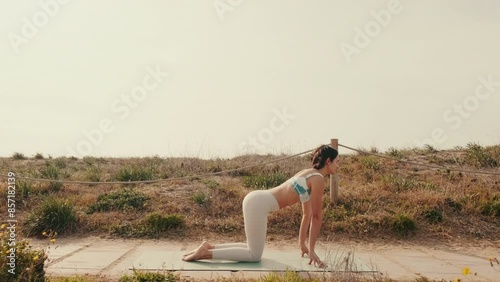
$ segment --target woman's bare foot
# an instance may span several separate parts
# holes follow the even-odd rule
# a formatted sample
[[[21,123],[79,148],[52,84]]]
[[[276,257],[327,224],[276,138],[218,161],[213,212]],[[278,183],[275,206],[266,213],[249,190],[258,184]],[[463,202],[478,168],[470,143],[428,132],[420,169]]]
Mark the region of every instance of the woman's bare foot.
[[[193,253],[189,253],[185,255],[182,259],[182,260],[187,261],[193,261],[205,259],[211,259],[212,257],[212,255],[208,248],[207,248],[202,244]]]
[[[188,256],[192,255],[201,247],[203,247],[207,249],[207,250],[212,249],[215,247],[213,246],[206,241],[203,241],[199,247],[183,255],[183,260]]]

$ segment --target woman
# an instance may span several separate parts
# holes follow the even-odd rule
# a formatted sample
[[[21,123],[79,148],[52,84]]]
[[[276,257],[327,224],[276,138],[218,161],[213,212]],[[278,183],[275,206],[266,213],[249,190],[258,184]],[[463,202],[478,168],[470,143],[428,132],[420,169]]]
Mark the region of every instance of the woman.
[[[315,252],[315,245],[322,223],[322,198],[324,190],[324,176],[336,173],[339,165],[338,151],[327,145],[322,145],[315,150],[312,155],[312,168],[304,169],[282,184],[269,190],[255,190],[246,195],[243,201],[243,214],[247,243],[232,243],[212,245],[204,241],[198,248],[184,255],[183,260],[188,261],[211,259],[253,262],[260,261],[264,250],[267,228],[267,217],[270,212],[301,202],[303,214],[299,234],[299,239],[302,257],[307,253],[310,259],[309,263],[322,267],[326,266]],[[306,244],[307,232],[309,228],[309,248]]]

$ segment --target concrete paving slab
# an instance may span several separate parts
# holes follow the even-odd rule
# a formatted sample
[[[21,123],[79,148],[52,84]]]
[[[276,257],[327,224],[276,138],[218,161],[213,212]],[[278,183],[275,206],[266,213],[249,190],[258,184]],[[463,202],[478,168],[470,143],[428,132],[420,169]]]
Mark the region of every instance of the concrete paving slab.
[[[59,245],[54,245],[49,247],[46,251],[49,255],[50,259],[49,263],[54,263],[74,253],[82,250],[88,247],[90,245],[86,244],[57,244]]]
[[[469,268],[472,276],[482,279],[488,280],[488,279],[500,281],[500,269],[496,269],[491,266],[489,260],[486,258],[476,257],[474,256],[455,253],[441,252],[434,252],[432,256],[446,263],[448,271],[453,270],[454,275],[461,275],[463,268]]]
[[[95,246],[92,245],[86,248],[67,256],[64,260],[60,260],[50,265],[51,271],[57,273],[67,273],[72,271],[78,274],[86,273],[91,274],[98,274],[105,268],[112,264],[130,250],[130,246],[125,246],[121,245],[115,246],[103,246],[99,245]]]
[[[396,277],[399,279],[407,279],[414,278],[415,274],[411,270],[407,268],[403,265],[395,262],[384,257],[379,254],[357,252],[356,254],[358,258],[361,258],[365,263],[367,268],[376,271],[380,272],[383,276],[392,277]]]
[[[491,267],[488,262],[483,259],[471,256],[468,256],[450,252],[434,251],[430,254],[426,254],[421,252],[416,251],[413,253],[403,253],[405,254],[391,252],[382,254],[387,259],[406,268],[408,274],[412,273],[416,276],[423,276],[438,280],[453,280],[457,278],[473,281],[500,281],[500,271]],[[471,274],[466,276],[462,275],[462,270],[466,267],[470,269]],[[397,277],[393,273],[389,272],[389,277]]]
[[[296,248],[280,246],[265,246],[264,259],[261,263],[243,268],[241,263],[200,262],[194,263],[188,263],[181,260],[182,254],[196,246],[180,242],[169,242],[150,240],[129,240],[115,239],[111,240],[91,238],[86,240],[79,240],[76,244],[74,240],[58,240],[55,245],[51,245],[48,253],[49,259],[46,265],[47,275],[73,275],[96,274],[108,276],[115,280],[125,274],[132,274],[131,267],[135,266],[139,269],[149,269],[153,271],[163,269],[179,269],[175,272],[183,277],[208,278],[224,277],[229,278],[241,277],[248,278],[256,278],[274,271],[294,270],[307,275],[310,271],[322,276],[318,270],[308,265],[308,259],[300,257],[299,252]],[[350,249],[340,246],[325,245],[322,249],[317,250],[318,254],[337,271],[345,268],[345,258],[349,256],[349,266],[351,270],[372,274],[383,273],[383,277],[399,280],[405,279],[411,280],[421,276],[436,280],[453,281],[456,277],[466,281],[500,281],[500,266],[491,267],[487,259],[469,254],[452,252],[430,248],[406,249],[395,246],[386,245],[380,248],[363,249],[362,246]],[[461,274],[464,267],[468,267],[473,274],[465,277]],[[491,248],[487,253],[495,256],[500,252],[500,248]],[[46,241],[40,241],[40,246],[46,248]]]
[[[312,266],[308,264],[309,259],[300,257],[297,252],[285,252],[270,250],[264,252],[261,262],[251,262],[253,263],[214,260],[208,260],[193,262],[186,262],[182,261],[182,256],[185,252],[177,251],[157,251],[144,253],[138,260],[133,263],[130,269],[149,270],[158,271],[162,270],[183,271],[256,271],[265,272],[286,271],[288,270],[300,272],[314,272],[337,271],[345,271],[344,266],[338,269],[334,269],[330,267],[325,269]],[[357,272],[372,272],[362,264],[359,263],[354,266]]]

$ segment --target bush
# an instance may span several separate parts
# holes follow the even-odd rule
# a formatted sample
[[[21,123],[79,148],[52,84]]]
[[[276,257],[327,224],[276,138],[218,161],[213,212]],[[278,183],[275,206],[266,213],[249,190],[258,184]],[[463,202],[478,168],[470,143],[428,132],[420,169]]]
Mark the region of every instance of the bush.
[[[487,202],[482,205],[481,210],[481,214],[488,216],[500,217],[500,199],[498,199],[495,197],[491,197]]]
[[[135,191],[131,189],[123,189],[107,194],[107,193],[99,195],[95,204],[91,205],[88,210],[87,213],[101,212],[105,211],[118,210],[127,210],[142,209],[150,197],[141,192]]]
[[[9,246],[9,240],[11,232],[5,224],[0,225],[0,235],[1,251],[2,255],[0,257],[0,281],[10,282],[11,281],[44,281],[45,277],[44,264],[47,257],[44,250],[38,250],[32,249],[27,240],[18,241],[15,246]],[[9,255],[15,255],[15,267],[11,267]],[[11,254],[11,248],[15,248],[14,254]]]
[[[393,217],[391,221],[391,229],[401,236],[407,236],[411,233],[414,233],[416,230],[416,225],[413,219],[412,219],[406,215],[402,214],[398,214]]]
[[[165,274],[160,273],[156,272],[141,272],[134,269],[132,274],[131,276],[127,275],[122,276],[118,281],[121,282],[175,282],[176,278],[173,273],[169,272]]]
[[[202,192],[198,191],[192,196],[193,201],[200,206],[205,206],[208,204],[209,200],[209,196]]]
[[[397,191],[405,191],[410,190],[416,187],[418,184],[415,180],[408,178],[401,177],[397,176],[390,174],[392,175],[384,176],[383,178],[383,182],[390,186],[390,188],[391,188]]]
[[[85,179],[88,181],[95,182],[99,182],[100,180],[102,171],[101,170],[99,166],[95,165],[90,165],[87,169],[85,173]]]
[[[125,167],[120,170],[116,176],[117,181],[138,181],[153,180],[153,175],[154,173],[152,168],[151,167],[147,168],[148,167],[144,168],[139,166],[132,165],[132,166]]]
[[[62,173],[61,174],[60,168],[52,164],[48,164],[46,167],[40,170],[41,177],[45,179],[54,180],[59,180],[60,177]],[[56,192],[60,191],[63,186],[62,182],[53,181],[55,182],[49,182],[48,185],[48,189],[51,191]]]
[[[445,204],[449,207],[455,211],[461,211],[462,209],[462,204],[450,198],[446,198],[444,201]]]
[[[386,154],[390,156],[395,157],[397,159],[402,159],[403,157],[403,153],[401,151],[396,148],[392,147],[391,147],[387,150]]]
[[[362,165],[366,168],[371,169],[375,171],[378,171],[380,168],[380,163],[376,157],[372,156],[365,156],[360,159]]]
[[[88,275],[84,276],[75,275],[75,276],[56,277],[52,277],[46,282],[93,282],[95,281],[94,277]]]
[[[284,273],[269,273],[269,274],[262,277],[261,280],[263,282],[313,282],[322,281],[318,278],[313,278],[309,277],[305,278],[306,277],[301,277],[297,272],[293,271],[288,271],[288,270]],[[348,281],[350,279],[344,279]],[[343,280],[338,280],[341,281]]]
[[[499,166],[499,162],[486,152],[486,151],[483,147],[478,144],[472,143],[468,143],[467,145],[466,156],[466,161],[472,165],[473,165],[477,167],[497,167]]]
[[[424,147],[424,151],[427,153],[431,154],[439,152],[435,147],[429,144],[425,144]]]
[[[220,187],[220,184],[216,181],[210,179],[209,179],[202,180],[202,183],[204,183],[206,187],[212,190]]]
[[[434,224],[439,223],[443,221],[443,215],[441,211],[436,209],[429,209],[431,210],[426,210],[422,213],[423,215],[429,223]]]
[[[25,155],[21,153],[16,152],[12,155],[12,159],[17,160],[25,160],[26,158],[26,156]]]
[[[266,189],[278,186],[288,179],[288,177],[282,173],[272,173],[270,174],[266,174],[246,176],[243,177],[243,184],[245,187],[249,187],[262,189]]]
[[[31,182],[22,181],[18,181],[17,185],[17,189],[19,192],[17,196],[17,202],[21,204],[22,205],[24,205],[24,202],[29,196],[33,191],[32,185]]]
[[[68,233],[74,230],[78,222],[76,213],[73,205],[67,202],[50,197],[41,203],[35,210],[28,214],[27,220],[24,225],[24,231],[27,236],[41,236],[43,232],[50,231],[60,234]]]
[[[41,160],[39,159],[44,159],[44,157],[41,153],[37,153],[34,157],[34,159]]]
[[[147,216],[145,220],[146,225],[153,234],[158,234],[165,231],[178,228],[183,226],[184,222],[182,216],[177,214],[171,214],[164,216],[156,213],[152,213]]]
[[[67,160],[69,160],[65,157],[61,157],[57,158],[52,161],[52,165],[60,169],[63,169],[67,167]]]

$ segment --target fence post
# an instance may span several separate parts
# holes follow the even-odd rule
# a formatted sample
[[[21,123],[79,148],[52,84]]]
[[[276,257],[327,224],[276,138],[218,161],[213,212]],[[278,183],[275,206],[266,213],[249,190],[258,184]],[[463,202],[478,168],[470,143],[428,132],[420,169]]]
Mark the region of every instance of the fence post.
[[[337,173],[333,175],[330,175],[330,195],[331,203],[336,204],[338,201],[339,196],[338,195],[338,182]],[[331,139],[331,146],[337,150],[338,152],[338,139]]]

